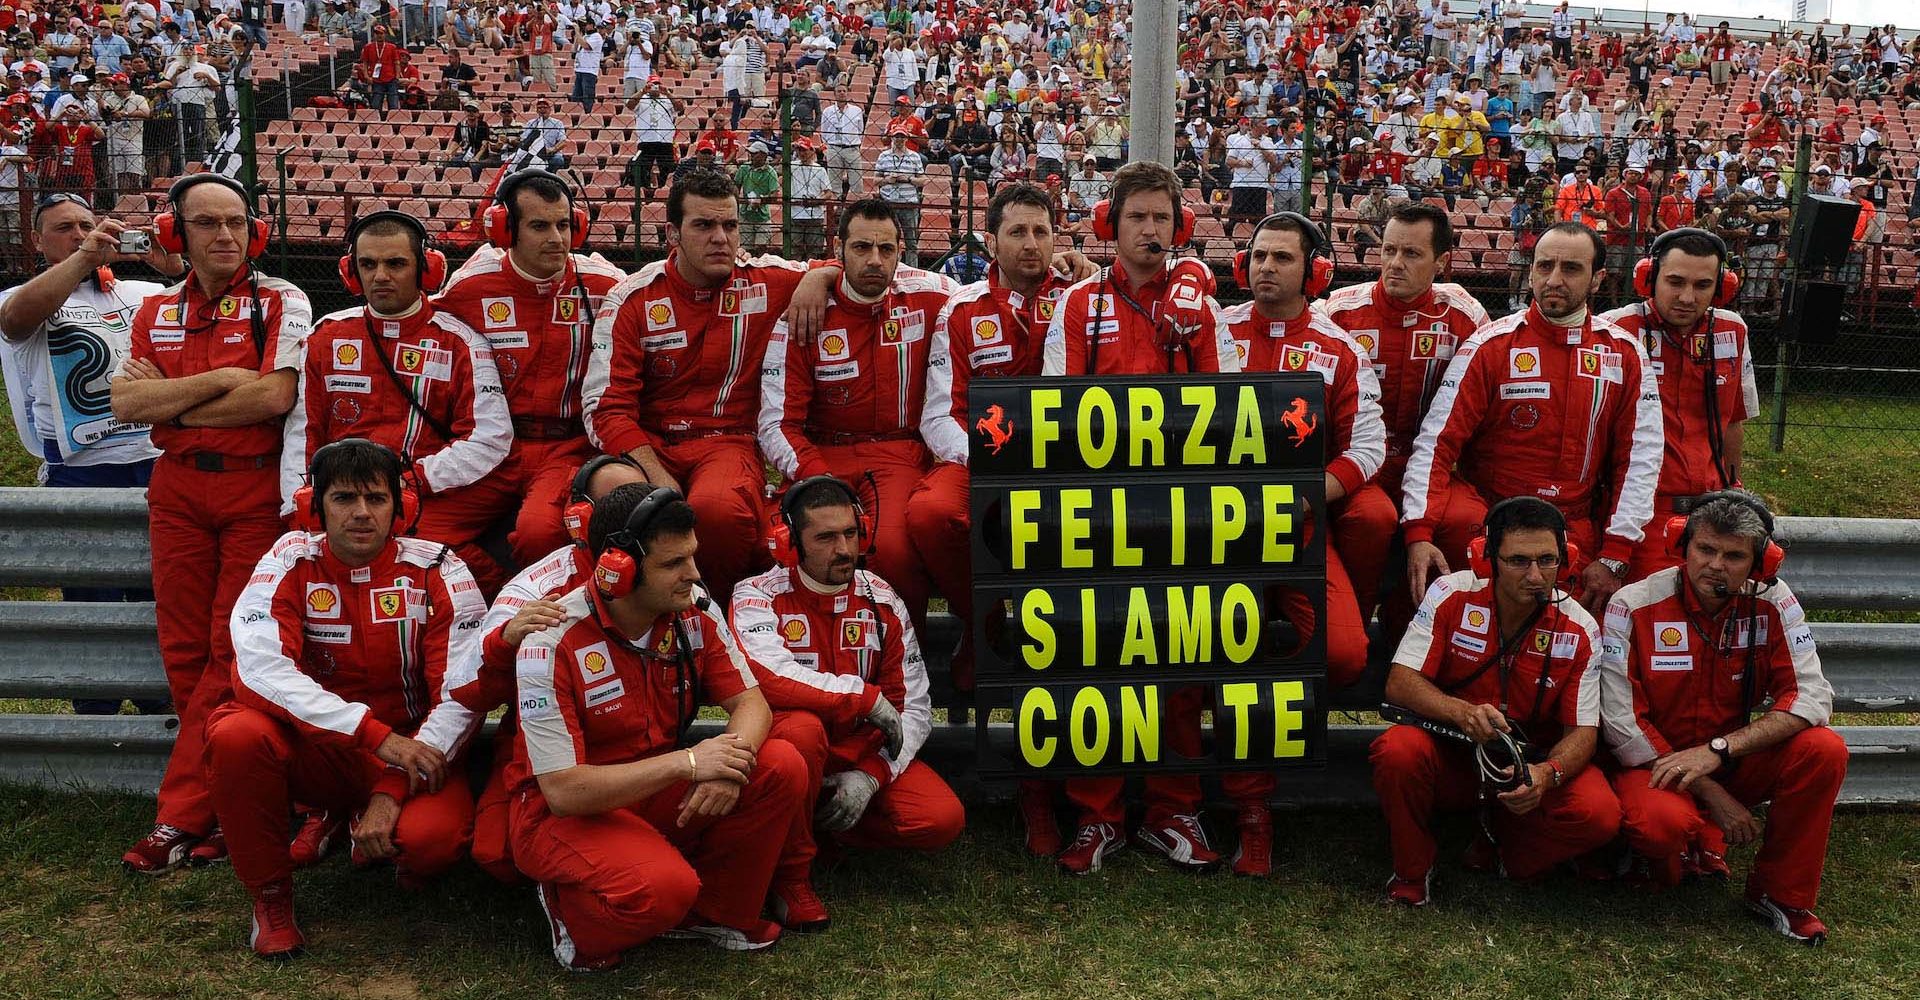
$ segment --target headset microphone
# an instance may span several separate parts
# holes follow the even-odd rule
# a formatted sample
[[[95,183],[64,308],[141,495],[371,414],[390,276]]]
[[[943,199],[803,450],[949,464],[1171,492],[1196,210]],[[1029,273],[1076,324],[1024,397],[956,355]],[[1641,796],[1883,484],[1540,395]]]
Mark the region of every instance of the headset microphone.
[[[1168,252],[1167,248],[1158,242],[1151,241],[1147,243],[1147,249],[1152,253],[1159,254]]]
[[[1714,584],[1713,590],[1716,597],[1723,598],[1730,596],[1731,592],[1729,588],[1724,584]]]

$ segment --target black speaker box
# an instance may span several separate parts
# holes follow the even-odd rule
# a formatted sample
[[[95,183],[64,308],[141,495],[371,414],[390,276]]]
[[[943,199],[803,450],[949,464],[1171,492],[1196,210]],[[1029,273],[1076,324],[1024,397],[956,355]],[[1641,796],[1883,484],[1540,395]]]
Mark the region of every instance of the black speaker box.
[[[1802,272],[1840,266],[1846,260],[1860,208],[1857,201],[1808,193],[1793,212],[1788,254],[1796,268]]]
[[[1776,333],[1780,340],[1805,344],[1832,344],[1837,338],[1846,287],[1844,283],[1835,281],[1796,281],[1789,283]]]

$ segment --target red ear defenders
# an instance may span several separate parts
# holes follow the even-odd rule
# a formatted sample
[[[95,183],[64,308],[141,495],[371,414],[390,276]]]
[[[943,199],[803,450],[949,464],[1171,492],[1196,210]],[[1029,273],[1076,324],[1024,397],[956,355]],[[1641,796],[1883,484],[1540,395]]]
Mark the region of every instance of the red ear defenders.
[[[875,524],[854,488],[843,480],[831,475],[819,475],[798,482],[789,487],[781,499],[778,516],[769,533],[769,546],[777,563],[789,567],[797,566],[801,559],[800,547],[795,540],[798,530],[796,523],[799,512],[798,499],[817,488],[836,487],[843,492],[854,510],[864,554],[870,550],[871,542],[875,535]]]
[[[1767,536],[1758,553],[1750,575],[1764,584],[1770,585],[1777,581],[1780,568],[1786,556],[1784,549],[1773,540],[1775,525],[1771,512],[1761,502],[1739,491],[1719,491],[1700,498],[1694,509],[1717,500],[1724,500],[1744,505],[1753,510],[1760,519]],[[1664,537],[1669,555],[1684,561],[1691,537],[1689,516],[1682,515],[1669,518],[1664,527]]]
[[[621,464],[639,468],[632,460],[624,455],[599,455],[582,464],[573,477],[567,504],[563,511],[563,522],[569,538],[573,543],[584,547],[588,544],[588,527],[594,506],[588,492],[593,475],[610,465]]]
[[[1102,199],[1092,208],[1091,219],[1095,238],[1104,242],[1114,242],[1117,238],[1117,220],[1115,216],[1119,206],[1110,199]],[[1193,236],[1197,218],[1191,207],[1180,204],[1175,229],[1168,249],[1182,246],[1190,242]]]
[[[1729,250],[1721,237],[1707,230],[1689,227],[1670,230],[1654,239],[1649,255],[1636,263],[1633,274],[1633,286],[1637,295],[1648,300],[1653,296],[1657,281],[1661,260],[1677,239],[1692,236],[1704,238],[1712,244],[1717,253],[1719,264],[1718,286],[1711,304],[1716,308],[1728,307],[1736,300],[1741,284],[1740,274],[1728,268]]]
[[[401,483],[399,495],[395,499],[392,534],[403,534],[410,532],[421,508],[417,492],[405,480],[405,464],[399,455],[385,446],[365,438],[353,437],[333,441],[316,450],[309,464],[306,483],[297,488],[293,495],[292,527],[296,530],[310,532],[324,531],[323,498],[315,483],[323,458],[340,450],[360,447],[375,449],[390,463],[390,476]]]
[[[1467,550],[1469,568],[1477,579],[1494,580],[1493,558],[1497,555],[1499,539],[1504,535],[1516,513],[1526,508],[1551,512],[1552,529],[1560,540],[1560,575],[1567,574],[1580,555],[1577,545],[1567,539],[1564,517],[1557,508],[1536,497],[1520,496],[1501,501],[1489,511],[1485,521],[1485,534],[1470,540]]]
[[[655,487],[629,514],[621,530],[609,536],[606,547],[597,558],[594,570],[594,582],[601,594],[612,601],[624,598],[634,591],[640,576],[639,560],[646,554],[639,541],[650,521],[668,506],[684,499],[678,491],[665,487]]]
[[[590,222],[587,210],[576,202],[571,185],[557,175],[545,170],[532,168],[519,171],[501,181],[494,192],[494,202],[483,213],[483,231],[491,246],[504,250],[511,248],[514,239],[515,213],[513,198],[516,191],[527,182],[541,178],[551,180],[565,191],[571,214],[571,247],[576,250],[584,246]]]
[[[382,221],[397,222],[407,227],[415,238],[419,290],[424,294],[434,294],[443,286],[448,272],[447,259],[442,252],[428,246],[428,234],[423,224],[410,215],[395,210],[384,210],[374,212],[355,220],[348,230],[346,241],[346,252],[338,261],[339,273],[343,287],[354,296],[363,296],[363,287],[354,264],[358,237],[369,226]]]
[[[244,253],[249,260],[262,256],[266,251],[270,228],[268,221],[256,216],[252,200],[246,188],[237,181],[223,175],[203,172],[182,177],[173,183],[167,193],[169,210],[155,218],[154,238],[163,249],[174,254],[185,254],[187,250],[183,221],[179,217],[185,195],[191,189],[202,184],[219,184],[237,193],[245,206],[249,224]]]
[[[1289,220],[1301,226],[1308,259],[1303,281],[1303,293],[1310,299],[1317,298],[1328,290],[1334,277],[1334,265],[1326,252],[1329,248],[1324,234],[1316,224],[1299,213],[1284,211],[1267,216],[1256,225],[1248,239],[1247,248],[1236,252],[1233,259],[1233,278],[1243,290],[1251,290],[1250,269],[1250,254],[1254,243],[1261,231],[1281,220]]]

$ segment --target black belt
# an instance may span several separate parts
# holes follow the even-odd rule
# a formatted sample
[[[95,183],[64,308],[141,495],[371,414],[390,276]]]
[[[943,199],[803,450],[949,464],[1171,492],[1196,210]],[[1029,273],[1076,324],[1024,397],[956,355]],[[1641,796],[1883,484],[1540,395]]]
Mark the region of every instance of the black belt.
[[[512,419],[515,436],[522,439],[561,440],[581,436],[585,433],[583,421],[579,418],[556,418],[516,417]]]
[[[198,451],[175,459],[201,472],[231,472],[252,471],[277,466],[280,455],[274,454],[247,456],[235,456],[203,451]]]
[[[906,429],[885,433],[817,431],[808,429],[808,436],[826,445],[840,445],[907,440],[919,440],[919,431]]]

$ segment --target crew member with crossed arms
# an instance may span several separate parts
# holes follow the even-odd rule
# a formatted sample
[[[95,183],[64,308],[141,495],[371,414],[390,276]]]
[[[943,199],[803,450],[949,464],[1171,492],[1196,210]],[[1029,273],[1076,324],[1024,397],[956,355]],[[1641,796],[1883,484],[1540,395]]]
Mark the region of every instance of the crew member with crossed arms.
[[[1825,942],[1827,927],[1815,914],[1835,802],[1846,773],[1849,750],[1829,724],[1833,699],[1803,607],[1778,574],[1783,552],[1772,540],[1772,516],[1753,494],[1732,490],[1706,496],[1685,518],[1671,518],[1665,534],[1679,563],[1619,590],[1606,610],[1602,672],[1603,707],[1609,747],[1620,766],[1613,779],[1624,811],[1623,832],[1655,885],[1676,885],[1686,873],[1726,878],[1725,846],[1761,842],[1745,887],[1748,906],[1777,933],[1811,946]],[[1760,802],[1770,802],[1764,826],[1749,810]]]
[[[1496,869],[1510,879],[1530,881],[1615,839],[1620,825],[1620,804],[1599,769],[1587,767],[1597,746],[1600,720],[1599,629],[1591,616],[1555,583],[1574,555],[1560,510],[1535,497],[1516,497],[1495,505],[1470,548],[1469,568],[1441,576],[1427,592],[1394,656],[1385,692],[1388,703],[1453,729],[1482,745],[1507,735],[1528,745],[1521,783],[1484,803],[1486,837],[1476,839],[1465,857],[1469,868]],[[1470,809],[1485,793],[1472,749],[1412,724],[1395,724],[1377,738],[1369,751],[1374,783],[1388,827],[1394,867],[1385,893],[1390,902],[1416,907],[1429,904],[1438,845],[1431,827],[1435,811]]]
[[[774,915],[788,931],[825,930],[831,918],[811,886],[811,865],[817,853],[816,828],[844,847],[936,850],[954,841],[964,828],[965,810],[945,781],[917,756],[932,728],[931,704],[925,666],[907,607],[884,579],[858,565],[869,529],[851,486],[830,476],[797,482],[783,498],[780,518],[788,537],[775,568],[741,583],[732,596],[732,620],[775,717],[770,735],[792,742],[808,765],[807,792],[794,818],[773,882],[770,903]]]

